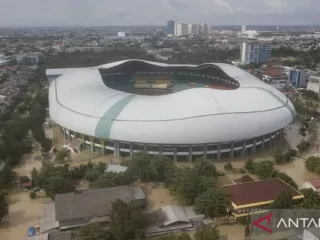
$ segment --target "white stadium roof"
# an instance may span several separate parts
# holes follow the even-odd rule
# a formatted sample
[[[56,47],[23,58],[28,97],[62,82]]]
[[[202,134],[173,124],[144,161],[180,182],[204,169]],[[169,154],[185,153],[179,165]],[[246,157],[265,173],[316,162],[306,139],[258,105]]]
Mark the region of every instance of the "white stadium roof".
[[[196,144],[222,142],[247,139],[267,134],[279,130],[291,123],[295,117],[294,107],[287,97],[273,87],[264,83],[249,73],[233,65],[219,63],[211,64],[219,68],[226,74],[240,84],[239,88],[232,90],[222,90],[207,88],[195,88],[159,96],[149,96],[139,95],[123,92],[108,88],[103,82],[99,69],[115,67],[129,61],[140,61],[148,64],[162,66],[178,66],[199,67],[195,65],[170,65],[162,63],[149,62],[140,60],[125,60],[95,67],[70,70],[56,69],[47,71],[47,74],[62,75],[52,82],[49,91],[50,114],[52,119],[61,126],[79,133],[100,138],[132,142],[163,144]]]

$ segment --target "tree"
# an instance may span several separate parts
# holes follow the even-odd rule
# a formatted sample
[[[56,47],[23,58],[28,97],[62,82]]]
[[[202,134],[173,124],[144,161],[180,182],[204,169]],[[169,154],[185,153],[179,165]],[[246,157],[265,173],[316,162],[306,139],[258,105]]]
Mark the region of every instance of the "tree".
[[[62,150],[57,151],[55,158],[55,160],[60,162],[64,162],[64,161],[67,156],[68,160],[70,157],[70,150],[65,148],[60,149]]]
[[[311,145],[309,141],[301,140],[299,144],[298,143],[297,147],[299,151],[299,152],[303,152],[307,150]]]
[[[41,145],[42,149],[44,153],[47,153],[51,150],[52,146],[52,140],[46,137],[42,140]]]
[[[0,223],[2,219],[7,213],[8,215],[9,210],[7,201],[6,194],[4,191],[0,191]]]
[[[14,174],[11,167],[10,168],[9,164],[5,164],[1,171],[0,172],[0,189],[5,188],[6,188],[11,184],[14,179]]]
[[[115,240],[114,236],[113,235],[109,230],[107,224],[101,223],[94,223],[80,228],[79,233],[80,236],[82,240]]]
[[[136,204],[132,203],[128,204],[120,200],[118,200],[112,204],[112,210],[110,214],[110,219],[109,228],[115,239],[116,240],[121,240],[126,239],[130,240],[139,239],[143,239],[145,232],[145,224],[143,215],[141,210]]]
[[[93,188],[99,188],[114,187],[124,185],[128,185],[134,182],[134,180],[129,172],[119,173],[108,172],[108,173],[99,174],[95,173],[92,174],[97,174],[98,175],[91,176],[93,175],[89,176],[91,177],[90,187]],[[86,180],[88,176],[89,175],[86,175]],[[87,173],[91,174],[91,171]],[[97,178],[96,179],[96,180],[93,179]]]
[[[245,164],[245,168],[249,171],[247,172],[254,173],[255,169],[254,166],[255,164],[253,160],[254,159],[250,159],[246,161]]]
[[[210,160],[203,158],[199,158],[201,159],[197,159],[194,165],[194,168],[197,174],[197,175],[201,176],[212,177],[217,178],[218,176],[218,172],[215,165]]]
[[[274,155],[275,156],[273,156],[276,163],[278,164],[282,164],[284,162],[283,155],[280,150],[277,150]]]
[[[220,232],[216,229],[212,227],[207,225],[203,225],[202,227],[197,230],[194,236],[195,238],[195,240],[219,240],[220,238]]]
[[[213,188],[213,187],[196,197],[195,201],[195,205],[194,208],[197,213],[200,213],[212,218],[218,217],[222,217],[228,215],[229,210],[231,209],[231,205],[230,196],[229,196],[218,188]]]
[[[172,180],[169,186],[170,191],[180,200],[187,204],[193,204],[196,197],[200,194],[204,192],[208,189],[214,187],[216,184],[216,180],[218,176],[218,172],[214,164],[208,160],[201,158],[196,161],[193,168],[176,168],[173,174]]]
[[[194,168],[187,168],[183,169],[179,169],[176,173],[174,177],[173,182],[170,186],[170,189],[173,194],[181,200],[185,201],[186,204],[193,204],[196,197],[199,193],[199,175],[197,175],[197,173]]]
[[[47,196],[53,199],[54,199],[56,194],[73,192],[75,190],[76,186],[76,182],[69,179],[64,178],[62,175],[53,175],[48,179],[48,183],[45,187],[45,191]]]
[[[31,199],[35,199],[36,197],[36,193],[34,191],[30,191],[29,196]]]
[[[320,157],[319,157],[312,156],[310,157],[306,160],[305,165],[308,170],[312,172],[316,172],[315,171],[318,166],[320,166]]]
[[[129,171],[133,173],[132,174],[136,175],[140,180],[147,180],[147,181],[151,180],[153,174],[156,174],[152,168],[150,167],[151,159],[151,155],[150,157],[147,153],[141,152],[137,153],[136,153],[132,156],[131,161],[129,165]]]
[[[274,201],[271,205],[270,208],[273,209],[292,209],[293,207],[293,199],[292,201],[293,196],[292,196],[291,192],[285,191],[277,198]]]
[[[311,189],[302,189],[301,192],[304,196],[303,200],[302,201],[301,207],[305,209],[320,209],[320,198],[319,194]]]
[[[230,162],[228,163],[227,163],[224,165],[224,169],[227,171],[231,171],[233,168],[232,164]]]
[[[286,174],[285,173],[274,170],[271,174],[270,177],[273,178],[279,178],[291,186],[296,189],[298,189],[298,186],[291,177]]]
[[[254,164],[254,172],[259,178],[263,180],[264,179],[269,179],[270,177],[270,175],[273,171],[273,163],[271,161],[265,160]]]

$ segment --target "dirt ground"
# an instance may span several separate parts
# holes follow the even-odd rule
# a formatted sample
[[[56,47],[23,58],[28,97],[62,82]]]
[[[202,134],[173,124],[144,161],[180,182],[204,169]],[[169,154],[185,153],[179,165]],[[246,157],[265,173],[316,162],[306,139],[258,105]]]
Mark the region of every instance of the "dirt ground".
[[[9,213],[3,220],[0,225],[0,240],[23,240],[27,237],[27,233],[28,227],[34,226],[39,224],[39,219],[41,215],[43,204],[51,200],[46,198],[33,199],[33,200],[29,198],[29,192],[25,192],[21,189],[16,189],[9,194]]]

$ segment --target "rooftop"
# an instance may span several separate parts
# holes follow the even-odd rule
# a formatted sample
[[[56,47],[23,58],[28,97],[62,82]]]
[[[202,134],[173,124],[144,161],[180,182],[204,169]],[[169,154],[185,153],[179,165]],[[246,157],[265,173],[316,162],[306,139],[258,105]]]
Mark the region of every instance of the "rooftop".
[[[316,179],[311,179],[307,180],[312,186],[316,188],[320,188],[320,178]]]
[[[101,217],[105,216],[109,214],[112,208],[112,203],[119,199],[129,203],[130,202],[139,199],[145,198],[143,191],[139,188],[132,187],[128,186],[121,186],[119,187],[98,189],[94,189],[84,190],[80,192],[76,193],[72,193],[60,194],[56,195],[55,200],[55,206],[56,220],[60,221],[78,219],[84,218]]]
[[[222,190],[231,195],[231,199],[233,203],[237,206],[268,201],[272,201],[279,197],[282,193],[286,191],[290,191],[293,197],[302,196],[302,194],[281,180],[279,179],[267,179],[269,180],[264,180],[231,185],[221,187]]]
[[[108,165],[105,171],[106,172],[120,173],[125,172],[127,171],[128,167],[119,165],[111,164],[112,165]]]

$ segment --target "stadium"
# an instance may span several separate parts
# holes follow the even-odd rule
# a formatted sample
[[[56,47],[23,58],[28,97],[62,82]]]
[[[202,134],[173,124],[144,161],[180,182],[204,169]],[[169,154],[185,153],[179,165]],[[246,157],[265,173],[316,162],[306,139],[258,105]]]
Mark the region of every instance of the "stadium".
[[[264,83],[252,75],[235,66],[221,63],[194,65],[175,65],[137,60],[125,60],[95,67],[72,69],[48,69],[47,74],[49,82],[49,106],[50,116],[55,123],[60,126],[62,133],[69,139],[77,138],[82,139],[84,147],[106,154],[113,154],[117,157],[122,156],[131,156],[134,152],[145,151],[152,155],[163,154],[176,161],[191,161],[202,156],[212,159],[232,158],[236,156],[245,156],[273,145],[281,138],[283,129],[295,119],[295,109],[287,97],[273,87]]]

